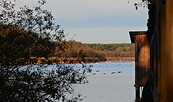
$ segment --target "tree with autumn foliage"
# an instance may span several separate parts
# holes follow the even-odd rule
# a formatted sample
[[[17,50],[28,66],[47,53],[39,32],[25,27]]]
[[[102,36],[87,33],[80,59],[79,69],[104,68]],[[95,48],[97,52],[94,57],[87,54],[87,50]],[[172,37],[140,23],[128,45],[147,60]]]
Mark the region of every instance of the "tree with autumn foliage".
[[[32,64],[30,58],[33,57],[42,57],[46,58],[50,57],[55,49],[55,41],[62,43],[65,37],[64,32],[60,27],[60,26],[55,24],[54,19],[50,11],[41,9],[46,2],[45,0],[38,1],[38,6],[31,8],[28,6],[21,7],[17,12],[15,6],[15,0],[2,0],[0,3],[0,83],[0,98],[2,102],[53,102],[57,101],[68,102],[75,102],[81,100],[81,94],[75,96],[69,97],[73,92],[72,84],[77,83],[85,83],[86,81],[85,73],[81,72],[77,69],[75,69],[74,65],[69,66],[62,64],[57,64],[55,68],[49,70],[50,65],[46,64],[40,64],[36,65]],[[63,51],[65,45],[59,44],[59,51]]]

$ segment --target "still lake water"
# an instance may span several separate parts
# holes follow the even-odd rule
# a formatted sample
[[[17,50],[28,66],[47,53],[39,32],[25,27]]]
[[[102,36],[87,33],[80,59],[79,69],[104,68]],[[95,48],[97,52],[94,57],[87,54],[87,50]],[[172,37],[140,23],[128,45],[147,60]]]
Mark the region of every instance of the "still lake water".
[[[76,93],[81,93],[84,97],[82,102],[134,102],[135,96],[135,92],[134,85],[135,81],[134,77],[135,73],[135,63],[131,61],[113,61],[111,62],[103,62],[91,64],[86,64],[89,66],[93,66],[92,69],[92,73],[87,75],[87,76],[89,83],[88,83],[81,85],[75,85],[75,87],[74,88]]]
[[[92,72],[86,75],[89,82],[90,83],[75,85],[73,86],[76,94],[82,94],[83,98],[83,101],[81,102],[134,102],[135,96],[135,90],[134,85],[135,81],[134,77],[135,73],[135,65],[134,61],[109,61],[105,62],[93,63],[88,63],[85,65],[90,66],[91,66]],[[64,64],[68,66],[73,66],[73,68],[80,69],[82,68],[82,64],[72,64],[74,65],[68,64]],[[53,69],[57,66],[54,65],[53,66],[49,66],[48,69]]]
[[[86,65],[91,66],[93,67],[91,67],[92,69],[92,73],[95,74],[117,74],[130,75],[134,75],[135,73],[135,65],[134,61],[107,61],[107,62],[91,63]]]
[[[92,71],[91,73],[94,74],[117,74],[130,75],[134,75],[135,73],[135,65],[134,61],[107,61],[105,62],[91,63],[87,63],[86,65],[87,67],[91,66]],[[82,68],[82,64],[65,64],[68,66],[72,66],[77,69],[81,69]],[[55,68],[57,66],[52,65],[47,67],[49,68],[47,69],[51,69],[50,70]]]
[[[86,75],[89,82],[90,83],[82,84],[76,84],[73,86],[75,90],[75,94],[82,94],[83,100],[82,102],[134,102],[135,96],[135,92],[134,85],[135,81],[134,77],[135,73],[135,65],[134,61],[106,61],[108,62],[90,63],[86,64],[87,66],[91,66],[92,72]],[[83,65],[79,64],[72,64],[74,65],[68,64],[64,64],[67,65],[75,67],[73,68],[81,69]],[[52,70],[56,68],[58,66],[54,65],[49,65],[47,68],[47,65],[41,65],[44,66],[48,70]],[[27,68],[27,66],[23,66],[23,68]],[[37,65],[36,65],[32,67],[37,67]]]

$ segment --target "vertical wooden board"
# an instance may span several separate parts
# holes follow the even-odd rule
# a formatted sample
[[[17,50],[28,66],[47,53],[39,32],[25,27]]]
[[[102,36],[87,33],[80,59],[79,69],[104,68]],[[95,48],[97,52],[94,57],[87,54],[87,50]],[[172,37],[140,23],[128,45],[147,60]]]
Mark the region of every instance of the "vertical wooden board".
[[[173,102],[173,0],[166,0],[166,38],[165,45],[164,49],[165,47],[165,53],[166,51],[165,55],[167,59],[164,60],[168,61],[164,63],[166,64],[164,68],[167,68],[166,74],[167,73],[166,77],[167,83],[167,102]]]
[[[138,64],[137,61],[138,63],[138,56],[137,58],[138,54],[137,51],[138,53],[137,47],[138,49],[137,37],[135,35],[135,85],[138,86],[139,84],[138,80],[139,82],[138,77],[138,73],[136,72],[138,72],[137,68]]]
[[[137,47],[136,51],[137,55],[136,53],[136,72],[137,84],[141,86],[144,86],[147,81],[149,76],[150,60],[150,49],[148,41],[147,35],[137,35],[136,38],[136,45],[137,45],[136,49]]]
[[[148,39],[147,34],[145,31],[137,31],[135,32],[130,32],[131,42],[134,43],[135,43],[135,84],[136,94],[136,98],[135,102],[140,102],[140,87],[143,87],[146,83],[148,79],[150,74],[149,75],[150,69],[150,48]]]
[[[160,7],[160,11],[159,11],[161,14],[161,16],[157,18],[161,20],[159,21],[160,25],[160,28],[158,28],[160,32],[159,36],[158,34],[157,37],[160,36],[161,36],[161,42],[157,41],[155,42],[161,43],[160,47],[161,53],[160,51],[161,57],[161,63],[158,63],[159,59],[156,59],[157,64],[156,62],[156,64],[155,73],[159,74],[157,76],[158,83],[155,84],[158,84],[158,94],[160,97],[160,102],[166,102],[167,100],[166,80],[166,73],[167,67],[164,65],[168,63],[167,62],[165,59],[167,52],[165,52],[165,46],[166,48],[165,44],[167,43],[165,43],[167,39],[166,36],[168,36],[164,34],[166,34],[166,24],[165,26],[166,22],[166,14],[165,9],[166,11],[165,6],[166,8],[165,4],[161,4]],[[160,65],[158,64],[161,64],[161,67],[159,67]],[[158,50],[157,53],[159,53]],[[158,45],[157,46],[158,48]]]

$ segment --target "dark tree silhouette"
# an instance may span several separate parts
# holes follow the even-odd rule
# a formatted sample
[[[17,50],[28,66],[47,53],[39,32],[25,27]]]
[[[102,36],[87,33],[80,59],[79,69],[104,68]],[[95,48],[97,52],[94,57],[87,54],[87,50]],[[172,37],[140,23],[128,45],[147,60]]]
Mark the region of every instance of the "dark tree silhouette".
[[[149,1],[147,0],[139,0],[139,2],[135,3],[134,4],[136,10],[137,10],[141,7],[146,8],[148,7]]]
[[[38,6],[31,8],[27,6],[21,7],[19,11],[15,11],[15,1],[9,0],[1,0],[0,3],[0,100],[3,102],[47,102],[45,101],[52,102],[58,101],[67,102],[76,102],[81,100],[81,94],[75,96],[69,94],[73,94],[74,89],[72,88],[72,84],[77,83],[85,83],[86,81],[85,73],[82,72],[87,72],[83,65],[83,71],[75,68],[75,65],[58,64],[53,68],[47,64],[43,65],[32,65],[30,58],[33,57],[43,57],[47,58],[51,55],[54,50],[55,46],[53,42],[55,41],[59,42],[63,41],[65,36],[63,31],[60,26],[55,24],[54,19],[50,11],[41,9],[46,2],[45,0],[40,0]],[[63,50],[63,46],[59,45],[61,49],[58,50]]]

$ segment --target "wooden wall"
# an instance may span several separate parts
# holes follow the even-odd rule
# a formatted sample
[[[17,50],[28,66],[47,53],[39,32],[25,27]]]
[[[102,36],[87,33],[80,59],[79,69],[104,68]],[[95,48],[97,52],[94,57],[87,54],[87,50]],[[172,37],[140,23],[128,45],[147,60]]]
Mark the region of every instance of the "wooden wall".
[[[146,33],[147,32],[130,32],[131,39],[132,43],[135,43],[135,84],[136,96],[136,100],[134,101],[139,102],[140,102],[140,87],[143,87],[146,83],[150,75],[150,47],[148,37]]]
[[[147,81],[150,74],[150,48],[147,36],[147,34],[143,35],[136,35],[136,39],[135,43],[136,53],[135,60],[136,58],[135,62],[136,61],[135,78],[136,79],[135,81],[136,85],[139,85],[141,87],[145,85]]]

